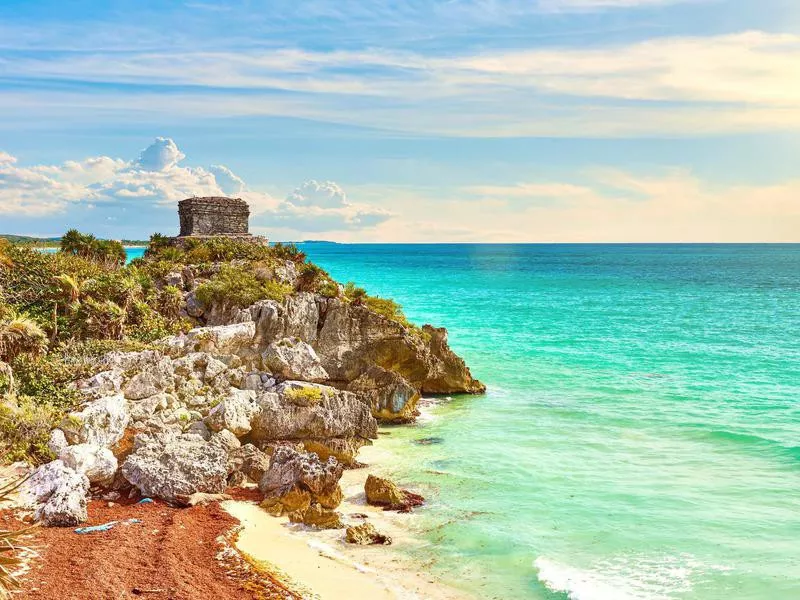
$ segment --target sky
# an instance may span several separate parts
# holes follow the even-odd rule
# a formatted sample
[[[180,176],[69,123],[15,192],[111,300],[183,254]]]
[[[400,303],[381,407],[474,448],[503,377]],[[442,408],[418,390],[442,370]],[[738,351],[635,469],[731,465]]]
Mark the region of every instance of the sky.
[[[800,1],[791,0],[231,0],[4,0],[0,5],[0,233],[56,236],[73,227],[104,237],[133,239],[178,232],[176,202],[192,195],[228,195],[245,198],[251,205],[251,230],[275,240],[325,239],[346,242],[800,242]]]

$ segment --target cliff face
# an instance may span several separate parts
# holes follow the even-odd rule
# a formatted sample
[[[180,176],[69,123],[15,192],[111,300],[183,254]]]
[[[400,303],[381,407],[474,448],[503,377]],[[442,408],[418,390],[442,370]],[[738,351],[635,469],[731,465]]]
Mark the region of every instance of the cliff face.
[[[473,378],[463,360],[449,349],[446,329],[424,326],[421,332],[415,332],[364,307],[350,304],[339,299],[300,294],[291,297],[283,304],[267,301],[256,304],[247,311],[249,317],[256,322],[256,339],[259,350],[284,337],[296,337],[313,346],[332,384],[345,386],[357,380],[375,367],[396,374],[417,390],[424,393],[482,393],[486,387]],[[248,318],[246,313],[235,316],[238,321]]]
[[[377,437],[377,420],[407,422],[415,419],[417,402],[424,393],[481,393],[485,389],[447,344],[447,332],[427,325],[421,329],[408,327],[354,302],[305,292],[289,294],[283,301],[261,300],[242,310],[221,304],[204,306],[196,301],[194,291],[202,280],[189,268],[164,278],[184,293],[183,313],[203,326],[159,341],[153,351],[109,353],[97,362],[94,376],[75,383],[86,399],[82,408],[67,416],[51,436],[51,449],[59,458],[39,469],[31,480],[29,495],[45,524],[74,524],[85,519],[85,494],[90,487],[98,493],[155,495],[174,503],[196,492],[219,493],[250,478],[283,500],[270,500],[270,506],[294,507],[294,518],[338,522],[323,512],[333,510],[342,496],[336,485],[342,470],[336,465],[355,465],[358,449]],[[333,478],[322,492],[301,479],[321,468]],[[280,276],[295,286],[297,272],[287,265]],[[294,477],[279,489],[265,484],[290,473]],[[292,448],[277,454],[283,462],[273,458],[276,447]]]

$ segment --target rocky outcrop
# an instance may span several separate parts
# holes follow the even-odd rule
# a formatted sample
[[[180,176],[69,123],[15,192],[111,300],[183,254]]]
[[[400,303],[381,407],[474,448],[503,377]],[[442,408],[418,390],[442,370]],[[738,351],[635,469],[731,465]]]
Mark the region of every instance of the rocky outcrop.
[[[253,420],[251,437],[255,440],[296,440],[358,437],[368,440],[377,436],[377,426],[367,407],[353,394],[330,387],[302,382],[290,381],[278,386],[275,392],[266,392],[259,395],[257,401],[260,409]]]
[[[359,545],[371,545],[375,544],[386,545],[390,545],[392,542],[391,538],[383,534],[379,533],[371,523],[363,523],[359,525],[347,527],[345,538],[348,543]]]
[[[87,504],[86,497],[90,483],[86,476],[65,465],[62,460],[56,460],[38,468],[27,481],[23,493],[23,500],[35,508],[35,518],[47,526],[74,526],[86,520],[87,516]]]
[[[112,446],[122,438],[129,421],[130,416],[125,398],[121,394],[105,397],[92,401],[81,411],[68,414],[62,421],[60,428],[70,444],[88,443],[106,447]]]
[[[333,458],[323,463],[314,453],[302,453],[288,446],[280,446],[274,451],[270,461],[270,465],[259,483],[259,490],[265,495],[261,506],[276,516],[288,515],[292,521],[323,528],[337,528],[342,526],[340,516],[332,511],[342,501],[342,493],[339,483],[344,467]]]
[[[59,459],[68,467],[86,476],[91,484],[107,485],[112,482],[117,471],[118,463],[116,458],[110,449],[102,447],[96,444],[79,444],[65,447],[59,454]]]
[[[312,382],[325,382],[328,378],[328,374],[322,366],[319,358],[311,346],[297,338],[283,338],[274,343],[269,344],[262,354],[262,368],[284,379]]]
[[[401,512],[410,512],[415,507],[424,504],[424,498],[417,494],[401,489],[388,479],[381,478],[370,474],[365,483],[365,493],[368,504],[382,506],[387,510],[395,510]]]
[[[227,455],[222,446],[191,435],[175,437],[165,435],[153,437],[142,442],[141,446],[125,460],[121,470],[125,479],[138,489],[142,495],[158,497],[171,502],[179,502],[179,496],[188,496],[197,492],[214,493],[221,493],[225,491],[227,475]]]
[[[300,523],[321,529],[339,529],[344,527],[341,516],[338,512],[325,508],[320,503],[315,503],[304,509],[289,513],[289,518],[292,523]]]
[[[374,417],[382,422],[399,423],[406,423],[414,421],[419,414],[416,407],[420,397],[419,392],[407,381],[397,373],[373,365],[356,379],[348,384],[346,389],[355,393],[369,406]]]
[[[410,422],[417,416],[417,404],[423,393],[478,393],[484,389],[448,346],[446,330],[426,326],[420,329],[406,326],[355,303],[304,292],[291,294],[282,302],[264,299],[245,309],[226,305],[202,306],[195,294],[196,286],[222,268],[220,264],[172,271],[161,285],[174,285],[185,295],[181,315],[202,326],[155,343],[157,349],[138,352],[111,352],[97,361],[95,374],[75,384],[86,402],[64,419],[50,437],[49,446],[58,457],[45,472],[62,481],[37,500],[39,512],[48,524],[71,523],[85,518],[85,495],[90,485],[126,492],[133,485],[141,494],[176,503],[198,494],[221,494],[227,485],[258,481],[267,510],[316,527],[343,527],[336,509],[343,496],[338,482],[344,466],[356,466],[358,449],[377,437],[377,422]],[[423,499],[376,478],[367,493],[373,502],[397,510],[409,510]],[[267,262],[257,267],[276,280],[292,286],[301,281],[297,265],[290,261]]]
[[[251,390],[244,390],[232,389],[222,401],[213,408],[205,419],[206,426],[212,431],[218,432],[222,430],[227,430],[238,436],[246,435],[252,430],[251,421],[260,408],[256,403],[256,393]]]

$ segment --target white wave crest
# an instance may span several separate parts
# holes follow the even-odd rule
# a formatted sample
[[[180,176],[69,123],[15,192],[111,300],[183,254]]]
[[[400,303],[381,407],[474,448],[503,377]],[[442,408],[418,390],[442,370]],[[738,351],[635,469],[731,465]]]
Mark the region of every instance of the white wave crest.
[[[549,590],[566,594],[570,600],[672,600],[678,595],[692,590],[692,576],[700,576],[711,571],[727,571],[727,567],[715,566],[707,567],[689,555],[678,556],[644,557],[623,557],[599,562],[590,569],[583,569],[566,565],[540,556],[533,562],[540,580]]]

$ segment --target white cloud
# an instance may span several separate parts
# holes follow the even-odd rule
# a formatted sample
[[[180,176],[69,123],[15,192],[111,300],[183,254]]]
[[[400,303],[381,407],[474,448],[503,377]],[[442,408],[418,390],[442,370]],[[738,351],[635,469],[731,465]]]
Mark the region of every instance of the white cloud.
[[[224,165],[214,165],[208,168],[183,166],[179,163],[186,157],[172,139],[159,138],[143,150],[138,158],[129,162],[104,156],[54,165],[19,166],[14,156],[0,152],[0,214],[23,215],[38,217],[62,212],[77,204],[89,208],[100,204],[118,207],[121,212],[133,203],[140,213],[165,205],[172,205],[187,197],[212,195],[216,196],[233,195],[242,197],[249,203],[254,217],[298,232],[353,231],[373,227],[389,219],[391,214],[381,209],[348,201],[346,194],[336,183],[309,181],[295,190],[281,203],[266,193],[248,188],[245,181]]]
[[[222,165],[212,165],[209,169],[214,176],[217,183],[226,195],[233,196],[238,196],[245,190],[245,183],[240,177],[236,175],[228,168]]]
[[[304,183],[288,195],[285,201],[280,204],[271,216],[278,226],[289,227],[301,232],[316,232],[358,230],[374,227],[390,219],[394,215],[386,210],[367,205],[351,203],[342,188],[333,181],[319,182],[311,180]]]
[[[168,138],[158,137],[152,144],[142,151],[139,158],[135,161],[134,165],[139,168],[146,171],[166,171],[176,166],[185,156],[178,148],[174,141]]]
[[[348,205],[346,194],[342,188],[334,182],[329,181],[323,182],[318,182],[313,179],[302,184],[287,196],[287,202],[296,206],[315,206],[332,208],[346,206]]]

